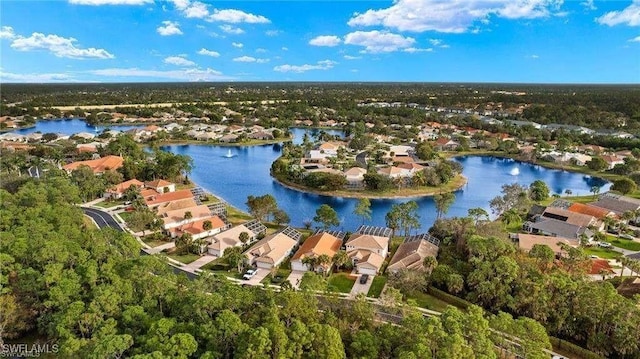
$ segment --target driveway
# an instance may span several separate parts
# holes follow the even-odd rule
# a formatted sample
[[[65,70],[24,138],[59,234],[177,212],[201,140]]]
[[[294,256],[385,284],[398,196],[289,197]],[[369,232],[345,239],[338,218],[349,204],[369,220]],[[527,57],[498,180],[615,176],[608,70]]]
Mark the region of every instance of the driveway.
[[[256,273],[251,279],[242,281],[243,284],[254,285],[261,285],[261,281],[270,273],[270,270],[258,268]]]
[[[357,296],[358,294],[362,293],[366,296],[373,282],[373,280],[374,276],[370,275],[368,280],[366,284],[361,284],[360,281],[362,274],[359,274],[355,282],[350,293],[350,296],[353,297]]]
[[[95,221],[99,228],[111,227],[119,231],[123,231],[123,229],[117,221],[110,214],[105,211],[100,210],[92,208],[81,207],[82,211],[91,218]]]
[[[182,267],[186,270],[188,270],[192,271],[196,269],[198,269],[207,264],[217,259],[217,257],[210,255],[204,255],[198,259]]]
[[[302,278],[305,273],[304,271],[292,271],[288,278],[287,279],[295,289],[299,289],[300,282]]]

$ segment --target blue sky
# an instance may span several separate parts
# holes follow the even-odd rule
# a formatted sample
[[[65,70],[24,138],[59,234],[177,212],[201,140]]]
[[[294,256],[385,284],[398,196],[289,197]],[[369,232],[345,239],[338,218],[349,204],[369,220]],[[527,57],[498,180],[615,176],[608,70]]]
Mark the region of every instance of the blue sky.
[[[0,1],[0,82],[122,82],[163,81],[396,81],[582,83],[640,83],[640,1],[538,0],[406,0],[384,1],[273,1],[114,0],[19,1]]]

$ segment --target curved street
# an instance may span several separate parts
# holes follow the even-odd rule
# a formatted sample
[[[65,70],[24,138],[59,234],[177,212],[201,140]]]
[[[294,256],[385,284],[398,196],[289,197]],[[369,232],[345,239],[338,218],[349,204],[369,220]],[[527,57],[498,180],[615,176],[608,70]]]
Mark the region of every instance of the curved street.
[[[100,210],[93,208],[81,207],[82,211],[88,216],[92,218],[98,226],[100,228],[110,227],[115,229],[119,231],[123,231],[123,229],[117,221],[111,214],[105,211]]]

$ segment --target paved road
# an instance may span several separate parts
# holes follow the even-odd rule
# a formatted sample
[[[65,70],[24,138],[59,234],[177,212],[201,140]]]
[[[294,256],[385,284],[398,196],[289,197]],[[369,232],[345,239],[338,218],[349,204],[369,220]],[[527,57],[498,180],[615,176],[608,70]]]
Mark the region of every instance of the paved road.
[[[357,164],[366,169],[367,168],[366,157],[368,153],[365,151],[362,152],[356,155],[355,160]]]
[[[123,231],[122,227],[119,224],[109,213],[97,209],[91,208],[81,207],[83,212],[94,220],[100,228],[110,227],[115,229],[119,231]]]
[[[350,295],[351,297],[355,297],[359,294],[363,294],[366,296],[373,282],[373,280],[374,276],[370,275],[366,283],[361,285],[360,280],[362,274],[359,274],[357,277],[355,282],[351,290]]]

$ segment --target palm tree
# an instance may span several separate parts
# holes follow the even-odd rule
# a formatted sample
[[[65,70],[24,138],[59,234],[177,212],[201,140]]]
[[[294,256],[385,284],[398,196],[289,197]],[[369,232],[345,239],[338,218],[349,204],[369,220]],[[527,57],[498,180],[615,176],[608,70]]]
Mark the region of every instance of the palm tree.
[[[186,211],[184,214],[184,220],[188,220],[194,217],[193,216],[193,215],[191,211]]]
[[[244,245],[248,242],[249,238],[249,234],[245,231],[244,231],[239,234],[239,238],[240,242]]]
[[[600,187],[598,186],[592,186],[591,189],[591,193],[593,193],[593,199],[595,200],[597,195],[600,191]]]
[[[323,254],[317,257],[317,265],[321,267],[323,270],[323,274],[326,276],[329,271],[330,267],[332,263],[331,256],[330,258],[327,254]]]
[[[332,258],[333,263],[335,264],[337,268],[341,268],[346,265],[349,261],[350,259],[347,253],[343,250],[339,250]]]
[[[208,231],[212,229],[212,222],[209,220],[207,220],[203,222],[203,229],[206,231]]]
[[[302,263],[306,265],[311,271],[315,271],[316,264],[317,266],[318,264],[318,258],[314,256],[306,256],[302,259]]]
[[[513,223],[517,223],[522,221],[522,219],[519,214],[515,209],[511,209],[509,210],[504,212],[501,216],[501,221],[507,225],[509,225]]]

